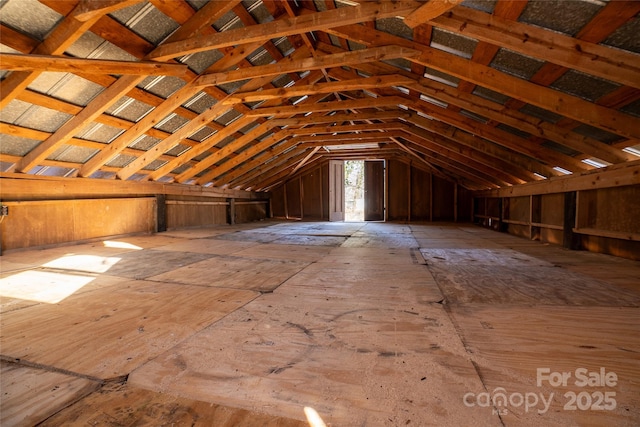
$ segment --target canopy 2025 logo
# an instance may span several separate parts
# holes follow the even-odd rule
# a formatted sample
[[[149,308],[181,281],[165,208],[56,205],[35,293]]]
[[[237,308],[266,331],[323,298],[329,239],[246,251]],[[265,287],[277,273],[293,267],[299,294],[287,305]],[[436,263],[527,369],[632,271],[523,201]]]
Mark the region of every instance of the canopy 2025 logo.
[[[537,368],[536,375],[536,387],[564,387],[590,388],[587,390],[571,390],[564,393],[564,405],[562,409],[572,411],[578,410],[611,411],[617,407],[616,392],[608,389],[617,386],[618,378],[616,373],[602,367],[597,371],[590,371],[586,368],[578,368],[573,371],[553,371],[549,368]],[[535,409],[539,415],[548,412],[556,392],[545,393],[541,392],[516,392],[508,393],[504,387],[498,387],[491,392],[467,393],[463,396],[463,403],[468,407],[491,407],[494,414],[505,415],[509,413],[509,408],[524,407],[525,414]]]

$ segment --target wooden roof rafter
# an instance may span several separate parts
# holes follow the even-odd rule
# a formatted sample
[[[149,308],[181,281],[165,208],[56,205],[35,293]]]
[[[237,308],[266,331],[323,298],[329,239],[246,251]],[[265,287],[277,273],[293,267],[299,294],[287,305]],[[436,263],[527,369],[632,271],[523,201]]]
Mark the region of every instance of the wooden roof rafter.
[[[358,6],[327,0],[285,2],[263,0],[250,6],[239,0],[203,3],[198,10],[188,1],[134,0],[101,2],[40,0],[62,17],[41,43],[28,27],[16,29],[11,21],[0,19],[3,43],[21,55],[0,54],[6,70],[2,82],[3,106],[41,108],[73,116],[52,131],[36,123],[10,120],[0,126],[0,132],[16,141],[38,141],[26,155],[14,147],[0,153],[5,170],[43,174],[43,166],[59,167],[66,175],[92,176],[101,170],[121,180],[160,180],[202,185],[231,185],[240,188],[270,188],[329,158],[336,158],[343,151],[316,149],[350,135],[351,142],[376,129],[386,144],[369,146],[367,155],[344,149],[344,158],[388,156],[421,165],[424,170],[442,171],[445,177],[474,189],[515,185],[561,175],[563,170],[578,172],[599,167],[598,163],[624,164],[635,159],[640,142],[638,111],[640,54],[617,34],[640,13],[639,3],[622,0],[588,7],[594,11],[572,35],[545,25],[544,16],[554,11],[537,10],[541,24],[531,25],[524,17],[535,1],[498,0],[492,13],[455,0],[361,2]],[[36,88],[34,77],[54,70],[65,72],[105,88],[84,105]],[[88,32],[137,59],[133,60],[70,56],[68,49]],[[575,72],[604,81],[611,87],[596,98],[579,97],[553,83]],[[528,79],[493,65],[497,53],[505,49],[538,60],[543,65]],[[165,16],[179,26],[167,39],[155,43],[137,24],[151,11]],[[168,81],[175,76],[187,83],[175,92],[161,95],[141,86],[141,79],[156,75]],[[107,111],[126,96],[150,109],[138,120]],[[80,131],[91,123],[121,134],[104,142],[84,140]],[[467,37],[476,44],[467,56],[456,54],[457,45],[443,46],[443,30],[452,37]],[[216,58],[195,73],[191,60],[197,56]],[[185,102],[198,96],[210,103],[192,110]],[[275,162],[281,166],[256,176],[255,168]],[[123,18],[129,11],[141,11],[134,22]],[[149,139],[144,148],[133,143],[148,137],[159,139],[159,144]],[[180,125],[158,126],[173,116]],[[88,160],[77,160],[91,150],[98,153]],[[274,60],[270,62],[255,62],[260,54]],[[483,89],[507,100],[485,96]],[[77,154],[68,158],[59,154],[68,150]],[[293,156],[299,156],[297,163],[286,163]]]

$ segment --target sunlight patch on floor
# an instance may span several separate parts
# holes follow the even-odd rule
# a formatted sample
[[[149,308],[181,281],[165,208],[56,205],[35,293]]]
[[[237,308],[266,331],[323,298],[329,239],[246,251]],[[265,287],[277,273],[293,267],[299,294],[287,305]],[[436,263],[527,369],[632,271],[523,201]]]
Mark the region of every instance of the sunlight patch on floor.
[[[54,272],[42,271],[34,271],[25,271],[0,279],[0,296],[4,297],[35,301],[53,304],[60,302],[94,280],[93,276],[74,274],[66,274]]]

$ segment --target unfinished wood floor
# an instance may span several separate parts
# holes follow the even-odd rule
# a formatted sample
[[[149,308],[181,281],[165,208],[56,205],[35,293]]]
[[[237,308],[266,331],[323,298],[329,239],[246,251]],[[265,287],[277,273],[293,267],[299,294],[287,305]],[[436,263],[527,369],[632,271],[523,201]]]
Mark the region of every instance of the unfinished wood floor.
[[[329,426],[443,426],[640,425],[640,263],[598,254],[573,252],[468,225],[438,224],[272,222],[178,231],[48,249],[16,252],[2,256],[0,354],[1,426],[109,425],[306,426],[305,408],[313,408]],[[602,371],[615,374],[616,383],[576,385],[582,374],[598,379]],[[555,374],[570,373],[565,384],[554,384]],[[538,369],[547,369],[547,376],[538,384]]]

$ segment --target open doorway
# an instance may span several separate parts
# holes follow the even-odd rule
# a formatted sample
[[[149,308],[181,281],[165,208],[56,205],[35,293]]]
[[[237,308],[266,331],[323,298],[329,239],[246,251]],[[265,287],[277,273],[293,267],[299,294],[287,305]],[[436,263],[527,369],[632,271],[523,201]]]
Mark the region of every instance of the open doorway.
[[[364,221],[364,161],[360,160],[349,160],[344,162],[344,179],[345,221]]]
[[[361,161],[344,161],[344,221],[385,221],[384,210],[384,185],[385,162],[381,160],[371,160]]]

